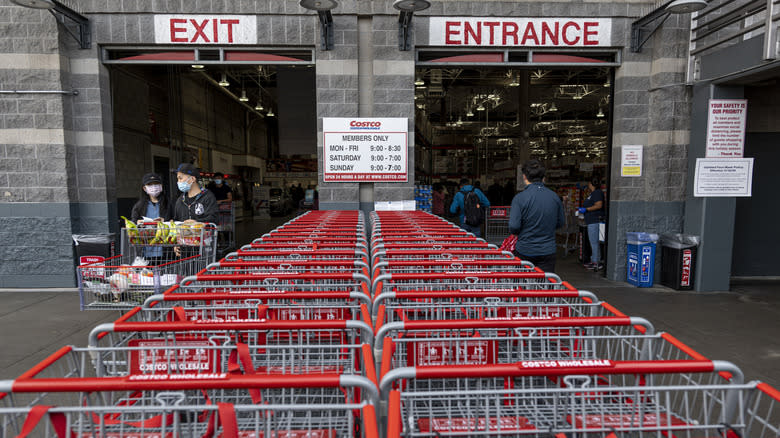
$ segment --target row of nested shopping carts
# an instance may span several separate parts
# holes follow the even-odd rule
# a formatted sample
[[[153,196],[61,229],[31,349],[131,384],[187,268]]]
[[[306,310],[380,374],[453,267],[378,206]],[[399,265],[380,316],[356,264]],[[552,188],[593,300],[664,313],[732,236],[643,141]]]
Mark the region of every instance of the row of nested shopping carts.
[[[0,436],[197,437],[419,437],[458,436],[601,437],[776,437],[780,435],[779,392],[760,382],[746,382],[739,368],[728,362],[707,359],[667,333],[657,332],[648,320],[625,315],[590,292],[583,291],[431,215],[421,212],[373,212],[367,221],[360,212],[310,211],[252,242],[127,312],[114,322],[93,328],[86,347],[66,346],[13,381],[0,381]]]

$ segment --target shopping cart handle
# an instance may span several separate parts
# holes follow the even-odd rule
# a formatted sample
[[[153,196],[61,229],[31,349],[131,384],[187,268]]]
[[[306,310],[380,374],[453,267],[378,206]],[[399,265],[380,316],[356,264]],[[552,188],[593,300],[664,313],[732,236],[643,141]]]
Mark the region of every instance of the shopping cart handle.
[[[449,379],[532,376],[557,376],[603,374],[645,374],[706,373],[727,371],[733,374],[730,383],[737,385],[744,384],[744,376],[741,370],[732,363],[724,361],[692,360],[617,361],[605,360],[579,361],[588,366],[559,366],[556,360],[548,361],[526,361],[508,364],[484,365],[458,365],[403,367],[394,369],[385,374],[380,381],[379,388],[382,400],[386,400],[389,392],[397,381],[404,379]],[[576,361],[560,361],[565,365]]]

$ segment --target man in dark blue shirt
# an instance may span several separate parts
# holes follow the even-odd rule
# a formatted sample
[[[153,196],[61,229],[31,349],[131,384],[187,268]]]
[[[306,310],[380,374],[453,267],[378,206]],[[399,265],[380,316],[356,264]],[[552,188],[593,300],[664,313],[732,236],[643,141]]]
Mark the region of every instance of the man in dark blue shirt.
[[[583,203],[583,206],[578,209],[579,213],[584,215],[585,222],[587,226],[588,237],[591,248],[591,262],[584,265],[588,269],[599,270],[602,268],[599,251],[599,238],[600,224],[603,220],[604,208],[604,195],[601,189],[601,184],[599,178],[595,178],[587,184],[591,193]]]
[[[510,233],[518,235],[517,243],[514,252],[517,257],[531,262],[541,269],[547,272],[554,272],[556,260],[556,241],[555,230],[564,226],[566,220],[562,203],[557,194],[543,185],[543,180],[546,169],[537,159],[531,159],[522,166],[523,179],[527,188],[514,196],[511,204],[509,226]]]

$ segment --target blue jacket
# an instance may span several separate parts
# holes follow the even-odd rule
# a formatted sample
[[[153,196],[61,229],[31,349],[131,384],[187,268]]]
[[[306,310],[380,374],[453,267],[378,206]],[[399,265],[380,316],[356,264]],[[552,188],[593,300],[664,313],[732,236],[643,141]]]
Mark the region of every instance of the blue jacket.
[[[490,202],[481,190],[470,185],[465,185],[455,195],[450,207],[450,213],[453,214],[459,213],[460,224],[465,223],[464,217],[465,217],[464,205],[465,195],[473,190],[477,195],[480,201],[480,205],[486,208],[490,206]]]
[[[516,246],[517,252],[525,256],[539,256],[556,254],[556,242],[555,229],[565,226],[566,220],[562,203],[558,195],[539,181],[526,186],[525,190],[516,194],[512,202],[510,211],[509,228],[510,233],[519,235]]]

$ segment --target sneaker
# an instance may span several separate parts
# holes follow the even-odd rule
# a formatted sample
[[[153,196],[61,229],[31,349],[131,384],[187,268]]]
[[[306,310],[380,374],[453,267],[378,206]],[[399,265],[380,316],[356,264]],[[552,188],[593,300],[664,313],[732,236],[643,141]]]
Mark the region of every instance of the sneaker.
[[[596,269],[597,264],[592,262],[588,262],[583,264],[583,267],[588,270],[593,270],[595,267]]]

